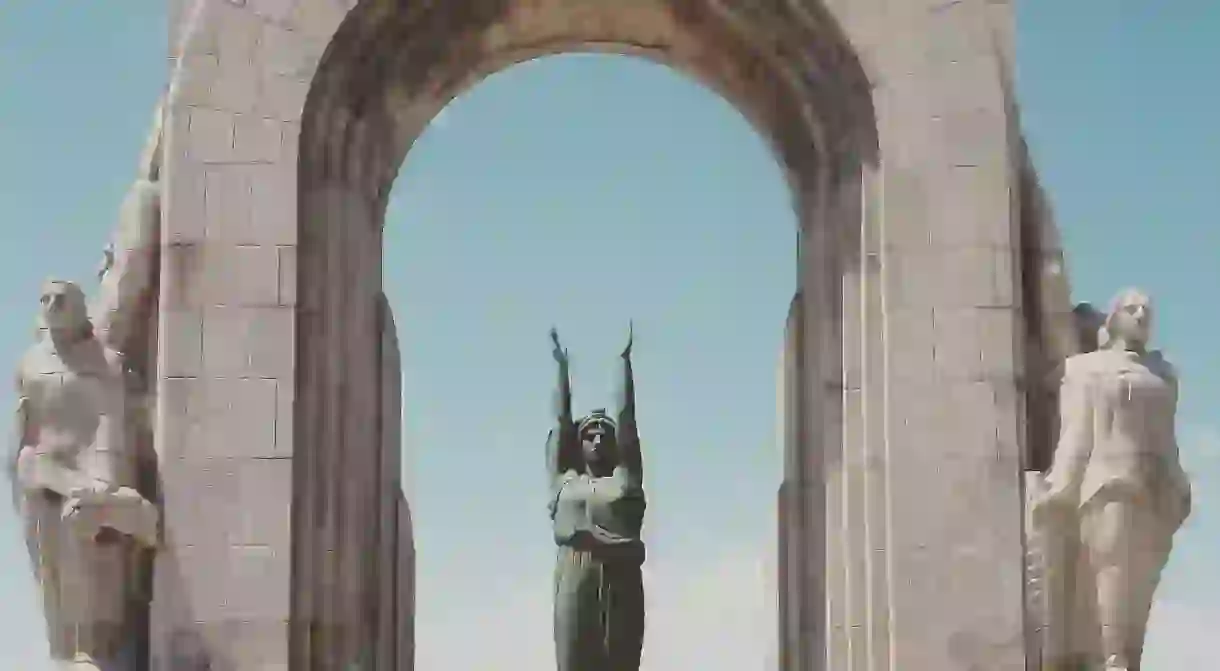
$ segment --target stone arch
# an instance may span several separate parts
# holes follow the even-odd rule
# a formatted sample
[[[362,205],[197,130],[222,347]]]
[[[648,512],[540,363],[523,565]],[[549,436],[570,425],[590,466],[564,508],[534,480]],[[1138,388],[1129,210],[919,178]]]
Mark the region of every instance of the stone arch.
[[[681,70],[721,93],[755,125],[787,172],[800,225],[798,318],[789,320],[781,400],[787,439],[783,519],[786,668],[1017,668],[1021,661],[1020,442],[1015,366],[1021,307],[1013,298],[1019,233],[1009,188],[1019,141],[1000,81],[1011,52],[1011,9],[995,1],[885,3],[880,0],[638,0],[476,0],[445,2],[374,0],[195,0],[181,8],[167,118],[158,394],[172,400],[157,405],[157,442],[166,488],[167,522],[178,530],[159,559],[179,583],[159,584],[154,604],[153,665],[184,656],[173,641],[192,640],[192,663],[242,669],[269,663],[321,669],[371,659],[373,668],[395,668],[395,652],[376,645],[388,605],[375,592],[388,582],[364,558],[387,553],[377,511],[399,510],[399,528],[409,530],[409,514],[390,485],[375,486],[387,441],[379,408],[387,393],[385,344],[409,321],[391,319],[381,302],[381,228],[391,184],[415,137],[447,101],[491,72],[534,57],[568,51],[601,50],[642,55]],[[192,525],[191,513],[211,495],[221,521]],[[930,598],[949,599],[951,611],[931,621],[922,611]],[[399,539],[399,566],[412,566],[409,539]],[[963,282],[935,282],[946,267],[958,268]]]
[[[322,324],[367,321],[366,306],[380,290],[380,233],[390,186],[414,139],[443,104],[490,73],[534,57],[589,48],[642,55],[692,74],[733,101],[769,140],[792,185],[802,229],[834,231],[854,215],[822,206],[843,200],[844,187],[857,204],[862,161],[875,161],[876,139],[869,86],[850,46],[829,16],[817,6],[799,14],[791,7],[747,17],[736,8],[698,2],[579,2],[550,0],[528,4],[517,2],[453,3],[446,7],[379,12],[376,5],[362,3],[346,16],[321,60],[305,104],[301,130],[298,281],[302,311],[298,318],[299,374],[312,380],[298,387],[298,436],[324,436],[357,380],[348,376],[355,370],[369,370],[368,331],[326,332]],[[343,578],[312,560],[326,551],[359,556],[362,543],[336,547],[324,530],[344,527],[343,518],[360,519],[362,514],[337,508],[319,536],[302,529],[295,539],[296,579],[313,585],[304,591],[319,598],[299,602],[304,621],[351,621],[361,606],[328,598],[327,591],[341,591]],[[307,462],[327,459],[326,443],[306,438],[297,444],[301,460],[295,485],[301,498],[315,500],[326,487],[343,496],[334,469]],[[328,658],[335,664],[374,644],[368,630],[305,644],[308,636],[302,628],[294,640],[294,662]],[[835,293],[832,272],[804,277],[816,294]],[[359,359],[336,367],[339,378],[324,385],[326,361],[337,355]],[[834,267],[843,257],[826,255],[826,242],[818,245],[818,268]],[[835,320],[823,318],[821,338],[828,342],[839,336]],[[759,38],[776,26],[787,26],[775,45]],[[792,58],[801,44],[818,45],[805,61]],[[355,275],[337,274],[327,266],[365,269]],[[345,431],[334,444],[362,445]],[[835,100],[835,105],[809,103],[818,99]]]

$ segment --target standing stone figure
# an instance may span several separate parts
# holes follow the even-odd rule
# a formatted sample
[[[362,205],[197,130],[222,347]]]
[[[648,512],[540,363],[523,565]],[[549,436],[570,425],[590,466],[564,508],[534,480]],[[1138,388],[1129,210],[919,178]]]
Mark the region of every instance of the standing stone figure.
[[[52,659],[66,669],[128,669],[131,665],[127,624],[129,578],[134,542],[153,547],[157,540],[157,509],[131,486],[135,473],[127,439],[127,373],[121,353],[105,346],[94,334],[82,290],[70,281],[47,281],[41,297],[41,326],[38,341],[24,354],[17,377],[18,404],[16,453],[10,463],[17,502],[24,522],[26,540],[41,593]]]
[[[158,288],[157,255],[161,202],[162,113],[158,106],[135,181],[124,199],[114,240],[106,249],[98,275],[100,286],[94,304],[86,306],[84,293],[73,282],[49,281],[43,289],[38,342],[23,356],[18,372],[17,436],[7,463],[42,599],[51,657],[64,668],[136,671],[145,668],[152,560],[159,534],[159,514],[155,504],[156,466],[150,455],[151,429],[147,420],[146,378],[156,342],[151,326]]]
[[[555,402],[556,424],[548,438],[548,465],[552,487],[550,508],[555,542],[559,546],[555,579],[554,630],[558,671],[639,671],[644,631],[645,604],[641,568],[646,554],[641,533],[646,504],[642,483],[642,460],[636,424],[630,338],[622,354],[622,374],[617,421],[599,409],[576,422],[573,418],[568,353],[560,344],[557,332],[552,329],[553,355],[558,365],[558,385]]]
[[[137,178],[124,199],[115,238],[106,249],[98,274],[100,285],[96,302],[87,306],[83,292],[75,283],[51,280],[43,286],[37,343],[23,355],[16,377],[18,397],[14,437],[6,465],[41,595],[51,658],[63,668],[137,671],[146,668],[147,618],[151,590],[152,558],[159,535],[159,514],[154,503],[157,477],[151,446],[146,378],[155,350],[155,307],[158,289],[157,260],[161,202],[162,111],[159,105],[141,158]]]
[[[1031,513],[1044,538],[1053,539],[1046,571],[1054,642],[1046,658],[1052,669],[1104,669],[1108,671],[1138,671],[1153,596],[1172,547],[1172,537],[1190,513],[1191,488],[1180,463],[1174,428],[1178,390],[1176,373],[1159,352],[1148,350],[1153,310],[1147,295],[1130,289],[1117,296],[1100,332],[1097,351],[1071,356],[1065,364],[1060,394],[1060,435],[1051,466]]]

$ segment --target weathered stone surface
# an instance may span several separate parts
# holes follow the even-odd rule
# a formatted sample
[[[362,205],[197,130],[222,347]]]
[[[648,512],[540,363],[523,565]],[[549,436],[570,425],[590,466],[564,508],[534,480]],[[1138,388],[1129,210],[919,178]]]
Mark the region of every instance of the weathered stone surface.
[[[397,327],[389,301],[383,294],[379,303],[379,318],[382,334],[379,351],[381,404],[379,420],[381,435],[378,493],[378,523],[376,579],[376,643],[375,668],[399,669],[399,646],[405,646],[408,642],[399,640],[401,629],[414,627],[414,613],[399,610],[399,543],[410,543],[413,539],[400,539],[399,514],[399,499],[403,494],[402,479],[402,361],[397,332]]]
[[[51,661],[83,669],[130,668],[139,637],[128,603],[146,601],[139,582],[141,548],[157,545],[159,517],[156,507],[134,488],[140,484],[134,389],[122,354],[101,341],[89,317],[84,293],[73,282],[47,281],[41,297],[40,329],[37,342],[23,355],[17,375],[19,402],[15,425],[17,434],[9,464],[36,580],[40,587]],[[116,324],[125,323],[126,312],[117,308],[106,316]],[[113,304],[123,303],[114,295]]]
[[[1030,299],[1029,277],[1043,277],[1043,294],[1060,290],[1052,242],[1026,249],[1028,220],[1053,230],[1031,179],[1023,146],[1011,131],[1011,5],[990,1],[795,0],[787,3],[565,0],[499,0],[411,5],[325,0],[198,0],[178,6],[174,74],[167,107],[157,361],[156,437],[168,519],[200,527],[171,529],[159,568],[154,618],[154,668],[177,669],[181,660],[208,661],[231,669],[330,668],[357,659],[389,623],[359,621],[374,592],[394,574],[398,668],[411,668],[414,552],[405,500],[397,498],[396,569],[365,570],[368,552],[389,561],[388,527],[377,524],[395,487],[379,477],[396,447],[382,427],[388,398],[377,318],[385,196],[411,142],[445,101],[481,77],[526,58],[581,48],[591,42],[646,54],[691,73],[727,96],[772,143],[789,176],[801,225],[800,307],[786,368],[787,486],[785,669],[842,668],[1016,671],[1025,667],[1020,576],[1025,398],[1016,392],[1028,362],[1021,353],[1062,333],[1063,311]],[[231,507],[257,506],[261,517],[251,526],[205,519],[191,506],[214,487],[229,493]],[[290,502],[322,498],[334,503],[318,518],[309,505],[294,509],[297,538],[272,530]],[[266,457],[278,457],[274,488],[234,484]],[[264,581],[227,611],[213,597],[241,593],[251,574]],[[227,485],[200,468],[224,463]],[[224,632],[242,631],[241,644],[226,650]],[[952,606],[930,616],[926,605],[942,601]],[[300,595],[290,613],[289,575]],[[249,568],[231,573],[205,569],[219,565]],[[340,547],[339,528],[356,529]]]

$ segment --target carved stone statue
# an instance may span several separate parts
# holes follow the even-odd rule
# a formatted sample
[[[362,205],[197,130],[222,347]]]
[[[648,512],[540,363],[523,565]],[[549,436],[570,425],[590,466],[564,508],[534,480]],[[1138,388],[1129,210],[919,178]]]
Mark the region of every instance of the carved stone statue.
[[[135,475],[127,440],[127,373],[121,353],[104,346],[94,335],[82,290],[71,282],[49,280],[41,295],[41,328],[38,341],[23,357],[18,374],[17,456],[12,465],[27,543],[41,589],[52,658],[71,669],[112,669],[124,663],[125,645],[130,639],[126,626],[128,577],[133,541],[150,546],[157,543],[158,516],[155,506],[130,486]]]
[[[1172,547],[1173,535],[1190,513],[1191,488],[1180,463],[1174,428],[1178,390],[1176,372],[1158,351],[1147,350],[1152,325],[1152,304],[1144,293],[1129,289],[1117,296],[1100,332],[1097,351],[1071,356],[1064,367],[1060,393],[1060,435],[1053,462],[1030,513],[1045,542],[1046,584],[1052,633],[1045,659],[1051,669],[1104,669],[1108,671],[1138,671],[1153,596]]]
[[[98,270],[99,290],[89,309],[99,339],[107,345],[124,353],[133,365],[147,353],[149,335],[144,328],[156,297],[157,274],[157,257],[160,229],[161,199],[160,165],[162,156],[162,132],[161,111],[158,107],[153,128],[141,156],[138,172],[122,203],[116,232],[104,251]]]
[[[23,356],[18,371],[17,437],[8,464],[15,502],[24,521],[26,539],[41,592],[51,658],[65,668],[125,671],[143,668],[152,557],[159,535],[159,515],[152,493],[156,488],[155,459],[150,457],[151,429],[144,414],[146,375],[155,342],[150,325],[158,289],[156,265],[160,216],[161,115],[160,109],[141,160],[139,173],[122,206],[117,234],[106,250],[98,275],[100,286],[96,301],[87,307],[84,293],[75,283],[51,280],[42,289],[39,339]]]
[[[639,439],[636,425],[630,337],[622,355],[622,374],[617,421],[600,409],[577,421],[572,418],[568,352],[560,345],[557,333],[552,329],[553,355],[559,367],[555,409],[557,425],[548,437],[548,470],[552,485],[550,509],[555,542],[559,546],[555,581],[554,630],[558,671],[639,671],[644,631],[645,604],[641,568],[646,555],[641,533],[646,504],[642,481],[643,472]]]

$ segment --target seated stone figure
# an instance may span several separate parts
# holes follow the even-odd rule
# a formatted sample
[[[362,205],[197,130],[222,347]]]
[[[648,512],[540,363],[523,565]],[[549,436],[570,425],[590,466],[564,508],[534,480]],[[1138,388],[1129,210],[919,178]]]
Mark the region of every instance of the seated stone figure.
[[[1047,544],[1046,577],[1052,636],[1046,659],[1049,669],[1104,669],[1108,671],[1138,671],[1153,597],[1171,550],[1173,536],[1190,513],[1191,488],[1180,463],[1174,428],[1178,392],[1177,375],[1159,352],[1148,350],[1153,307],[1144,293],[1130,289],[1117,297],[1099,334],[1098,350],[1070,357],[1064,368],[1060,394],[1060,435],[1052,466],[1034,499],[1032,518]]]
[[[134,471],[126,434],[127,392],[126,373],[121,354],[99,342],[88,317],[84,294],[74,283],[49,280],[41,295],[41,326],[38,341],[23,355],[18,374],[17,453],[10,463],[18,505],[24,521],[26,539],[41,591],[52,659],[67,669],[116,669],[128,667],[122,660],[128,637],[125,626],[133,540],[149,547],[157,542],[158,510],[131,486]]]

